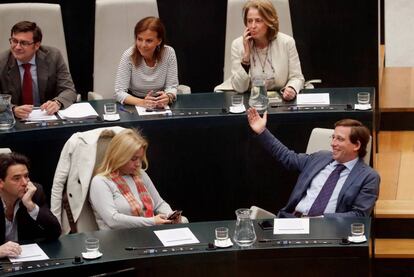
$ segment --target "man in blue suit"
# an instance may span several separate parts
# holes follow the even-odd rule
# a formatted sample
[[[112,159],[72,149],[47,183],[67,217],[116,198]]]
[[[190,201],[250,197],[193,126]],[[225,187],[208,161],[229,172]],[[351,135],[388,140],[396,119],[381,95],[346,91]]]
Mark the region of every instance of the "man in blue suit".
[[[339,216],[343,217],[360,216],[370,216],[371,212],[378,197],[380,178],[376,171],[364,163],[363,158],[366,154],[366,147],[370,137],[369,130],[360,121],[349,119],[341,120],[335,123],[335,128],[331,143],[332,151],[320,151],[309,155],[302,153],[298,154],[286,147],[266,129],[267,112],[261,117],[255,109],[250,108],[247,113],[250,126],[257,135],[257,139],[268,152],[288,169],[293,170],[298,170],[300,174],[286,206],[278,213],[279,217],[323,216]],[[337,171],[336,178],[332,177]],[[328,195],[325,193],[329,190]]]

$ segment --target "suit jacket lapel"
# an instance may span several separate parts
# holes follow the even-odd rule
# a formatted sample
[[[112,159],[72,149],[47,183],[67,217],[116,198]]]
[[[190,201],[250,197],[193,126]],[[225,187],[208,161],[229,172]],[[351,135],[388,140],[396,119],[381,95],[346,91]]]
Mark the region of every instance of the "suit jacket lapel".
[[[0,244],[3,244],[5,241],[5,217],[3,203],[0,197]]]
[[[22,82],[18,65],[16,60],[12,54],[10,53],[8,61],[8,69],[7,73],[8,83],[10,87],[10,92],[12,96],[12,103],[16,104],[17,105],[21,105],[21,89],[22,91],[21,84]]]
[[[36,57],[37,75],[39,94],[40,102],[41,104],[45,102],[46,102],[46,90],[48,78],[48,65],[46,61],[46,53],[40,48],[36,53]]]
[[[339,207],[342,200],[343,200],[345,193],[351,186],[355,181],[361,171],[366,165],[362,159],[359,159],[358,161],[353,168],[346,180],[339,194],[338,198],[337,207]]]
[[[316,163],[311,170],[308,176],[307,175],[307,179],[302,182],[301,186],[297,188],[297,190],[295,194],[295,198],[293,202],[294,206],[296,206],[303,197],[307,190],[310,186],[310,184],[316,175],[328,164],[332,161],[332,157],[329,155],[321,162]]]

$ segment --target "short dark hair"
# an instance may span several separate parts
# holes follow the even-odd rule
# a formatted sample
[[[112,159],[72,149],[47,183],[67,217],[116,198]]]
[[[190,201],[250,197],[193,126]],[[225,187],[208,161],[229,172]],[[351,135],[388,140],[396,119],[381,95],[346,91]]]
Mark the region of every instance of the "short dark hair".
[[[360,148],[358,152],[359,157],[362,158],[367,154],[367,145],[370,139],[370,133],[369,129],[360,122],[360,121],[352,119],[344,119],[337,121],[334,126],[336,127],[340,126],[347,127],[351,127],[350,140],[353,144],[357,144],[358,140],[361,143]]]
[[[14,34],[25,32],[32,32],[33,34],[33,41],[36,42],[41,42],[42,40],[42,32],[40,28],[35,22],[26,21],[22,21],[17,23],[12,27],[11,32],[11,37]]]
[[[15,165],[20,164],[25,165],[29,170],[29,161],[27,157],[23,155],[18,153],[12,152],[13,153],[1,154],[0,155],[0,179],[4,181],[7,176],[7,171],[9,167]]]

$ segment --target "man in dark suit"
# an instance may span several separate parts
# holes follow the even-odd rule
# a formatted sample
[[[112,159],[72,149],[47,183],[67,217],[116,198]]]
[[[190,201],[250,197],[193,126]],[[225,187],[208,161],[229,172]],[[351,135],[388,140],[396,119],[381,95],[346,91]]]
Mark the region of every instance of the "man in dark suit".
[[[41,110],[46,110],[48,114],[53,114],[62,108],[66,108],[76,101],[76,91],[70,74],[61,54],[58,49],[51,47],[41,46],[42,34],[41,30],[34,22],[22,21],[14,25],[11,30],[10,45],[10,49],[0,54],[0,93],[6,94],[10,94],[12,97],[13,110],[16,117],[21,118],[27,118],[34,106],[40,106]]]
[[[266,129],[267,112],[262,118],[255,109],[248,109],[248,120],[252,129],[257,135],[259,141],[268,152],[288,169],[297,170],[300,174],[286,206],[279,213],[279,217],[324,216],[370,216],[371,212],[378,197],[380,178],[377,172],[363,162],[363,158],[366,154],[366,147],[370,138],[369,130],[358,121],[350,119],[341,120],[335,123],[335,128],[331,143],[332,151],[321,151],[311,154],[298,154],[286,147]]]
[[[0,257],[9,256],[18,256],[22,250],[16,241],[32,241],[42,239],[53,239],[58,238],[61,233],[61,227],[56,217],[52,214],[47,205],[46,198],[41,185],[32,183],[29,179],[28,164],[28,160],[25,156],[15,153],[10,153],[6,154],[0,154],[0,197],[1,201],[0,206]]]

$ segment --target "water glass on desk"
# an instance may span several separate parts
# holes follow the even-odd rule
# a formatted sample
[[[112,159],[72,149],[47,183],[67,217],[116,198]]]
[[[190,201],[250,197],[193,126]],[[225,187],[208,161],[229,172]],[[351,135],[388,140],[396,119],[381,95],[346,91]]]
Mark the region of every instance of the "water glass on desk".
[[[87,238],[85,241],[85,247],[86,251],[91,253],[95,253],[99,252],[99,239],[95,238]]]
[[[368,92],[358,92],[357,97],[358,104],[369,104],[370,102],[370,93]]]
[[[228,236],[229,229],[226,227],[217,227],[215,230],[215,234],[216,240],[222,242],[222,241],[226,241],[229,237]]]
[[[107,103],[105,104],[104,105],[104,113],[107,114],[116,114],[117,110],[116,103]]]
[[[237,95],[232,95],[231,98],[231,102],[232,106],[236,107],[238,106],[242,106],[244,104],[243,101],[243,95],[241,95],[235,94]]]
[[[363,236],[364,234],[364,224],[362,223],[352,223],[351,226],[351,235],[355,237]]]

